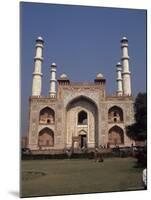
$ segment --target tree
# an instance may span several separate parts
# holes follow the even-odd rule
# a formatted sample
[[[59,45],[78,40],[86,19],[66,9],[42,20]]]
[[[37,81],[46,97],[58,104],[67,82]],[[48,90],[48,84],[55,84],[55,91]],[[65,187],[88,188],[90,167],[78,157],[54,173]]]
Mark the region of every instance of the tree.
[[[134,140],[137,140],[142,141],[146,140],[147,136],[147,94],[145,93],[139,93],[136,98],[135,101],[134,105],[135,117],[135,123],[126,127],[128,137],[129,137]]]

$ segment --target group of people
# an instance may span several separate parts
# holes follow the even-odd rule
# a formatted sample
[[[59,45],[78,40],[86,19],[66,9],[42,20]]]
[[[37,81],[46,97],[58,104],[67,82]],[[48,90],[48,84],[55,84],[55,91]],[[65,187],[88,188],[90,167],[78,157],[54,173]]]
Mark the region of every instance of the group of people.
[[[91,151],[92,157],[95,161],[96,162],[103,162],[104,161],[102,153],[101,148],[104,148],[102,146],[98,148],[94,148],[96,149],[92,152]],[[70,159],[73,153],[73,149],[71,148],[67,148],[69,149],[65,149],[65,152],[68,158],[69,159]],[[84,147],[82,148],[81,149],[82,154],[83,153],[87,153],[87,149],[88,148]]]

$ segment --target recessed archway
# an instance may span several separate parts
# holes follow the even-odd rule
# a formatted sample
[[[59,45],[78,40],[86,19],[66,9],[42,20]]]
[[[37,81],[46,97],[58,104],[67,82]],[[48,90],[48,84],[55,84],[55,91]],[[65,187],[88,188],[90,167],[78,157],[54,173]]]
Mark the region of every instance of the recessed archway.
[[[54,132],[50,129],[46,127],[47,128],[42,129],[39,133],[38,138],[38,143],[39,147],[47,147],[54,146]]]
[[[124,144],[124,133],[123,129],[118,126],[113,126],[109,131],[108,140],[109,144],[116,145]]]
[[[39,114],[39,123],[42,124],[54,124],[55,122],[55,114],[54,110],[48,107],[46,107],[42,109]]]
[[[87,118],[87,112],[86,112],[83,110],[79,112],[78,115],[78,125],[87,125],[88,123],[88,118],[87,120],[88,116]]]
[[[119,123],[123,122],[123,111],[120,107],[116,106],[114,106],[110,108],[108,112],[108,121],[111,123]]]
[[[87,141],[87,146],[91,148],[93,148],[98,145],[99,138],[98,137],[98,111],[97,106],[94,102],[93,100],[84,96],[79,96],[75,98],[68,103],[66,109],[66,125],[67,129],[66,133],[66,140],[67,146],[71,146],[72,144],[73,138],[78,137],[81,137],[81,148]],[[81,130],[81,126],[85,130],[87,134],[81,134],[81,136],[80,136],[79,131]]]

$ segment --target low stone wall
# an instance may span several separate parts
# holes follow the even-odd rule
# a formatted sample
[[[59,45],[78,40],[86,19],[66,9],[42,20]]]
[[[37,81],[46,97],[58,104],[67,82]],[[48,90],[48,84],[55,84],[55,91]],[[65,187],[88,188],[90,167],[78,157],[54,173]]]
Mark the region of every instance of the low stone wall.
[[[27,155],[22,155],[21,158],[23,160],[35,160],[40,159],[38,160],[45,159],[78,159],[82,158],[89,159],[94,159],[95,155],[94,156],[94,151],[87,152],[83,153],[84,152],[80,153],[73,153],[69,154],[65,153],[58,153],[60,152],[53,154],[52,153],[52,152],[48,154],[48,152],[42,152],[42,154],[39,154],[41,153],[37,151],[36,153]],[[109,157],[113,157],[114,156],[112,152],[113,151],[104,151],[100,153],[102,154],[101,155],[105,158]]]

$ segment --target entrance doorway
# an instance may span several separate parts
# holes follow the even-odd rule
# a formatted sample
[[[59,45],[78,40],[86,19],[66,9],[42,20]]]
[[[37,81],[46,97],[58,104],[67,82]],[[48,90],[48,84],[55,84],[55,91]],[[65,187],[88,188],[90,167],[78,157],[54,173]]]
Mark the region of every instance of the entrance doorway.
[[[80,147],[83,148],[85,147],[86,149],[87,145],[87,136],[85,135],[80,135]]]

